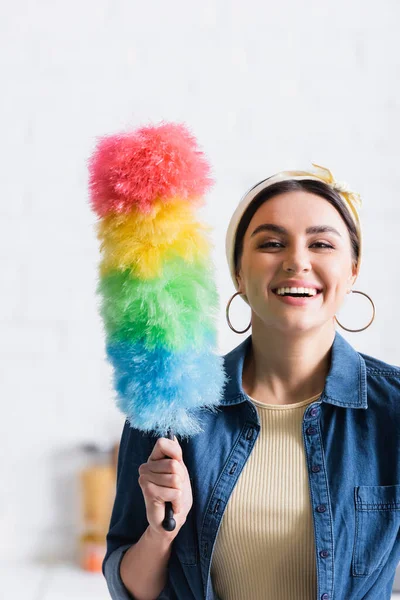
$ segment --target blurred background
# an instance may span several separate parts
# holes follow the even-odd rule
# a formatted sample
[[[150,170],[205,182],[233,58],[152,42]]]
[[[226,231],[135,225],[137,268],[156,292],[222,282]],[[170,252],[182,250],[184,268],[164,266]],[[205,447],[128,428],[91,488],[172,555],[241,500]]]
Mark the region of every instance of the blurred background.
[[[377,312],[373,326],[358,334],[339,331],[360,351],[397,365],[400,361],[397,279],[400,244],[399,159],[400,111],[400,4],[394,0],[371,1],[297,2],[203,0],[200,4],[181,0],[139,2],[119,0],[16,1],[1,5],[1,98],[2,164],[0,216],[1,295],[0,460],[0,599],[48,600],[109,598],[105,582],[99,571],[115,486],[115,459],[125,417],[115,408],[111,369],[105,358],[104,335],[95,294],[99,249],[94,230],[95,218],[88,205],[87,162],[98,136],[165,120],[183,122],[192,130],[212,165],[216,183],[203,210],[204,219],[213,224],[214,255],[220,299],[219,350],[224,354],[246,337],[234,335],[225,322],[225,305],[234,291],[225,258],[224,239],[229,216],[248,187],[279,170],[311,168],[311,161],[329,167],[337,180],[346,182],[363,197],[364,262],[355,288],[372,296]],[[370,304],[363,296],[351,294],[338,319],[351,329],[364,326],[371,318]],[[248,326],[249,308],[240,301],[232,305],[231,318],[237,328]],[[400,591],[400,576],[393,589]]]

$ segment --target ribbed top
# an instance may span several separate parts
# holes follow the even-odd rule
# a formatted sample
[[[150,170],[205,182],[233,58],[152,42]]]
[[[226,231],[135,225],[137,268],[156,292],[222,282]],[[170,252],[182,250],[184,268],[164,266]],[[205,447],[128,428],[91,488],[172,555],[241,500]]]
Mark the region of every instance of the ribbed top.
[[[316,597],[316,569],[314,532],[306,460],[302,435],[302,423],[304,412],[309,404],[319,398],[320,394],[295,404],[279,405],[262,403],[250,397],[260,417],[260,432],[253,449],[231,494],[219,528],[212,558],[211,575],[218,596],[223,600],[309,600]]]

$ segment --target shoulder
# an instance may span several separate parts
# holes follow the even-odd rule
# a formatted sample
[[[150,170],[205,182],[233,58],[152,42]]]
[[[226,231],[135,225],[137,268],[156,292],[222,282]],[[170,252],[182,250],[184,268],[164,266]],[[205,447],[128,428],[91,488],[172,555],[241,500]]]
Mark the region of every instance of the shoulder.
[[[366,369],[366,376],[369,402],[376,401],[380,405],[384,404],[386,410],[390,410],[392,406],[393,416],[400,417],[400,367],[364,353],[359,353],[365,363]]]
[[[359,352],[360,355],[364,360],[366,366],[367,374],[385,377],[389,378],[400,379],[400,367],[396,365],[386,362],[376,357],[363,353]]]

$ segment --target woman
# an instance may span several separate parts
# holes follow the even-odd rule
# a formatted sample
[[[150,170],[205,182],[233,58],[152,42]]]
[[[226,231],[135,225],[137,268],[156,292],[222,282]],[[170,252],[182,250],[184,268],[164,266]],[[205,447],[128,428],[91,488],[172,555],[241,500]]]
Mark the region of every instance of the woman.
[[[241,599],[308,600],[389,599],[400,554],[400,427],[400,368],[356,351],[335,329],[335,315],[355,283],[360,269],[362,244],[358,195],[337,184],[329,170],[316,166],[315,172],[284,171],[257,184],[243,197],[230,221],[226,240],[227,258],[236,292],[227,304],[227,324],[240,334],[252,328],[252,334],[223,358],[228,380],[219,414],[202,414],[203,433],[186,442],[146,437],[125,424],[119,456],[117,493],[107,540],[108,545],[103,567],[112,598]],[[251,322],[243,332],[233,327],[228,312],[233,299],[240,295],[251,308]],[[173,533],[163,531],[164,501],[171,501],[179,525]]]

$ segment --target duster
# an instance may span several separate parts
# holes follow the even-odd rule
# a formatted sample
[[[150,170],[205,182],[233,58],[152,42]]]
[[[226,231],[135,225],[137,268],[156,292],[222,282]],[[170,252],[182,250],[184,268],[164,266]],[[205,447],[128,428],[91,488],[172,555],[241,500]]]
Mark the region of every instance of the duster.
[[[174,438],[173,432],[184,439],[201,432],[201,410],[215,411],[222,397],[225,380],[222,357],[216,353],[217,335],[216,325],[219,301],[211,255],[210,227],[196,218],[196,210],[205,204],[204,196],[213,184],[210,166],[193,135],[184,123],[163,123],[143,126],[133,131],[99,137],[96,147],[88,161],[90,205],[97,216],[96,228],[101,254],[97,292],[100,297],[100,311],[105,328],[107,357],[112,365],[117,406],[133,427],[160,437]],[[171,503],[167,502],[170,518],[164,528],[174,528]]]

